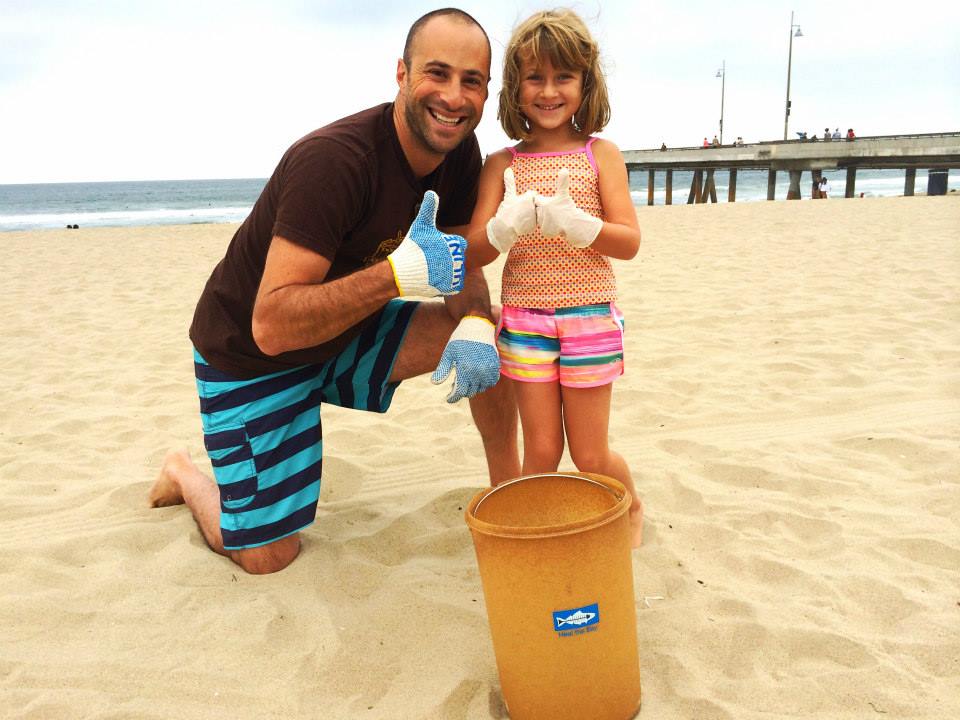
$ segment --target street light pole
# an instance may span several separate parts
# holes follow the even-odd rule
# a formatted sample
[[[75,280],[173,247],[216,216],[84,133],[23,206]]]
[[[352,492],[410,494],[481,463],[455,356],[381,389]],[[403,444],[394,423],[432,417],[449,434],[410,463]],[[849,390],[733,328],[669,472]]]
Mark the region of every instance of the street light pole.
[[[723,145],[723,129],[724,107],[725,81],[725,60],[723,60],[722,69],[717,71],[717,77],[721,77],[722,81],[721,104],[720,129],[720,144]]]
[[[788,67],[787,76],[786,99],[784,127],[784,134],[783,139],[787,141],[789,117],[791,109],[790,94],[791,67],[792,63],[792,41],[794,37],[803,37],[799,24],[794,25],[794,12],[791,10],[791,18],[789,36]],[[794,34],[794,28],[796,28],[796,34]]]

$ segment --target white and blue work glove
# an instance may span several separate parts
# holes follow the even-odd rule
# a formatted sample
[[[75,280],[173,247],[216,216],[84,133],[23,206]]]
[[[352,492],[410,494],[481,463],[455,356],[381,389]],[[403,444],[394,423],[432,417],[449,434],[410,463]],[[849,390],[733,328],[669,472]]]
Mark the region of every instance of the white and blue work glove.
[[[476,316],[465,316],[451,335],[441,357],[440,362],[431,377],[432,384],[442,384],[453,369],[456,374],[453,387],[446,399],[448,403],[454,403],[465,397],[469,398],[488,389],[497,383],[500,373],[500,362],[495,343],[495,326],[489,319]]]
[[[461,236],[444,234],[435,227],[439,201],[437,194],[432,190],[425,193],[418,214],[400,245],[387,258],[392,267],[395,281],[401,296],[433,297],[440,295],[455,295],[463,289],[465,275],[464,260],[467,247],[467,241]]]
[[[487,236],[491,245],[501,253],[509,252],[519,235],[531,232],[537,224],[537,218],[534,192],[530,190],[518,196],[516,192],[515,176],[511,166],[504,171],[504,196],[495,216],[488,221],[486,228]]]
[[[569,188],[569,170],[563,167],[558,173],[556,194],[552,197],[537,196],[537,221],[542,233],[546,237],[562,236],[569,245],[575,248],[585,248],[592,244],[602,229],[603,221],[578,208],[570,195]]]

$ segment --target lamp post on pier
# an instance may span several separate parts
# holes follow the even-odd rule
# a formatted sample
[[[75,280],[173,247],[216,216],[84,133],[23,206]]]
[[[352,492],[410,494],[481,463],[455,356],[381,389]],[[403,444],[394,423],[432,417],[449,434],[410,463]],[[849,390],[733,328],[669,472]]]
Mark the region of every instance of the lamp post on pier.
[[[794,37],[803,37],[799,24],[794,24],[794,12],[791,10],[791,17],[789,37],[788,65],[786,95],[786,101],[783,139],[787,141],[789,117],[791,109],[790,92],[791,69],[792,61],[792,41]],[[796,28],[796,32],[794,35],[794,28]]]
[[[722,79],[721,102],[721,108],[720,123],[719,127],[720,131],[720,135],[719,139],[721,146],[723,143],[723,129],[724,107],[725,79],[725,60],[723,60],[722,68],[718,70],[716,76]]]

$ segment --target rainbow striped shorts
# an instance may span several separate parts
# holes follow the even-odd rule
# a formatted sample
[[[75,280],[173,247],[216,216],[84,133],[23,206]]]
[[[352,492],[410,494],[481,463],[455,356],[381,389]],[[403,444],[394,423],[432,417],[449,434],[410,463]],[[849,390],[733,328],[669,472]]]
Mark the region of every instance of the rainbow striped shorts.
[[[552,309],[532,309],[504,306],[497,332],[497,344],[500,355],[502,376],[525,382],[559,382],[562,386],[586,388],[608,384],[624,373],[623,343],[624,317],[613,302],[575,307]]]

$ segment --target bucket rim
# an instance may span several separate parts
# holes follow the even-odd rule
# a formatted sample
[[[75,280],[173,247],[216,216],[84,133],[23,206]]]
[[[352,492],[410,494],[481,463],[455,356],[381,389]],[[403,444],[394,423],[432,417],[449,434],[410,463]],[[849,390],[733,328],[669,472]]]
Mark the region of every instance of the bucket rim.
[[[568,472],[554,472],[550,473],[534,473],[510,480],[493,487],[482,490],[473,497],[464,513],[466,522],[471,529],[484,535],[516,539],[536,539],[563,536],[588,531],[607,524],[628,511],[632,500],[624,485],[615,479],[607,476],[594,473]],[[517,483],[543,477],[560,477],[588,482],[599,486],[612,494],[616,500],[615,504],[601,513],[572,522],[535,526],[509,526],[487,522],[476,517],[475,512],[486,498]]]

